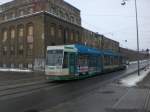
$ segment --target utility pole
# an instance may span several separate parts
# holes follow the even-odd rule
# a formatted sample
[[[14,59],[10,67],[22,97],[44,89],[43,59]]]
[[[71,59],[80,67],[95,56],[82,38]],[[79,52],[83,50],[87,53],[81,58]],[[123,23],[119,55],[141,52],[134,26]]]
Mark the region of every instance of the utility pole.
[[[134,3],[135,7],[134,5],[135,9],[136,23],[136,29],[137,43],[137,49],[138,57],[137,55],[138,61],[137,59],[138,67],[138,77],[140,74],[140,57],[139,53],[140,55],[139,46],[139,30],[138,17],[137,3],[137,0],[134,0],[135,4]],[[124,1],[120,4],[122,5],[126,5],[126,1],[128,0],[122,0]]]
[[[148,67],[149,69],[150,65],[150,56],[149,52],[150,50],[148,48],[146,51],[147,55]]]

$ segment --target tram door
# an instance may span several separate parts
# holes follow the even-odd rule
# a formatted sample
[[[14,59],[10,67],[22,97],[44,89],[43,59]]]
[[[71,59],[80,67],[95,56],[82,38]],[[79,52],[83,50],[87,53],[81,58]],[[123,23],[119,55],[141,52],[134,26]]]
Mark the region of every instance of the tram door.
[[[74,53],[69,53],[69,70],[70,74],[75,74],[76,72],[76,54]]]

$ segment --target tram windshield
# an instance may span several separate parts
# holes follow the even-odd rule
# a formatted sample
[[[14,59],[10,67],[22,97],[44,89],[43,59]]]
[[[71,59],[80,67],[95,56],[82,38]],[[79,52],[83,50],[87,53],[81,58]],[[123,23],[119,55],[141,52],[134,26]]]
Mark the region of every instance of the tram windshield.
[[[48,50],[47,53],[47,62],[48,66],[62,66],[63,60],[63,50]]]

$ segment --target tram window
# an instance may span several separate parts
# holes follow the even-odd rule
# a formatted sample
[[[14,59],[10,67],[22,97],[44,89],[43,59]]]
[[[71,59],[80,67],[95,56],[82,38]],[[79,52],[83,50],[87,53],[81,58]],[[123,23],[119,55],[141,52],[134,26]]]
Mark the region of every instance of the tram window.
[[[110,56],[104,56],[104,65],[108,65],[112,64],[112,60]]]
[[[108,65],[108,56],[104,56],[104,64],[107,65]]]
[[[68,53],[65,52],[64,55],[63,64],[63,68],[68,68]]]
[[[85,55],[80,55],[79,58],[78,62],[79,66],[88,66],[88,57]]]
[[[117,62],[118,58],[116,56],[114,59],[114,64],[117,65],[119,63]]]
[[[89,60],[89,66],[91,67],[95,67],[97,64],[97,57],[90,57]]]
[[[113,57],[110,57],[110,62],[111,60],[110,64],[113,65],[114,65],[115,60],[114,59]]]
[[[49,53],[47,55],[48,59],[47,61],[49,62],[47,62],[49,66],[61,66],[62,64],[63,54],[63,50],[51,50],[47,52]]]

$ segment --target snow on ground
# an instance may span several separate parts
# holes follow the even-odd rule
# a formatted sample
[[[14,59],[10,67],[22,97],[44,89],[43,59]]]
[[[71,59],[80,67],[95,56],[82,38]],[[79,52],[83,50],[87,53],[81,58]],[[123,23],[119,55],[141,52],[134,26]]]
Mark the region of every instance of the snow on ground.
[[[10,71],[8,72],[32,72],[32,70],[26,69],[13,69],[7,68],[9,69],[4,68],[0,68],[0,71],[6,72]]]
[[[126,77],[120,80],[120,82],[123,86],[130,87],[136,86],[137,83],[141,81],[147,76],[150,71],[150,67],[148,70],[148,67],[146,71],[144,70],[140,71],[140,75],[139,77],[137,73],[136,73],[132,75]]]
[[[130,61],[129,64],[136,64],[138,62],[136,61]],[[149,61],[147,60],[140,60],[140,63],[147,62]]]

